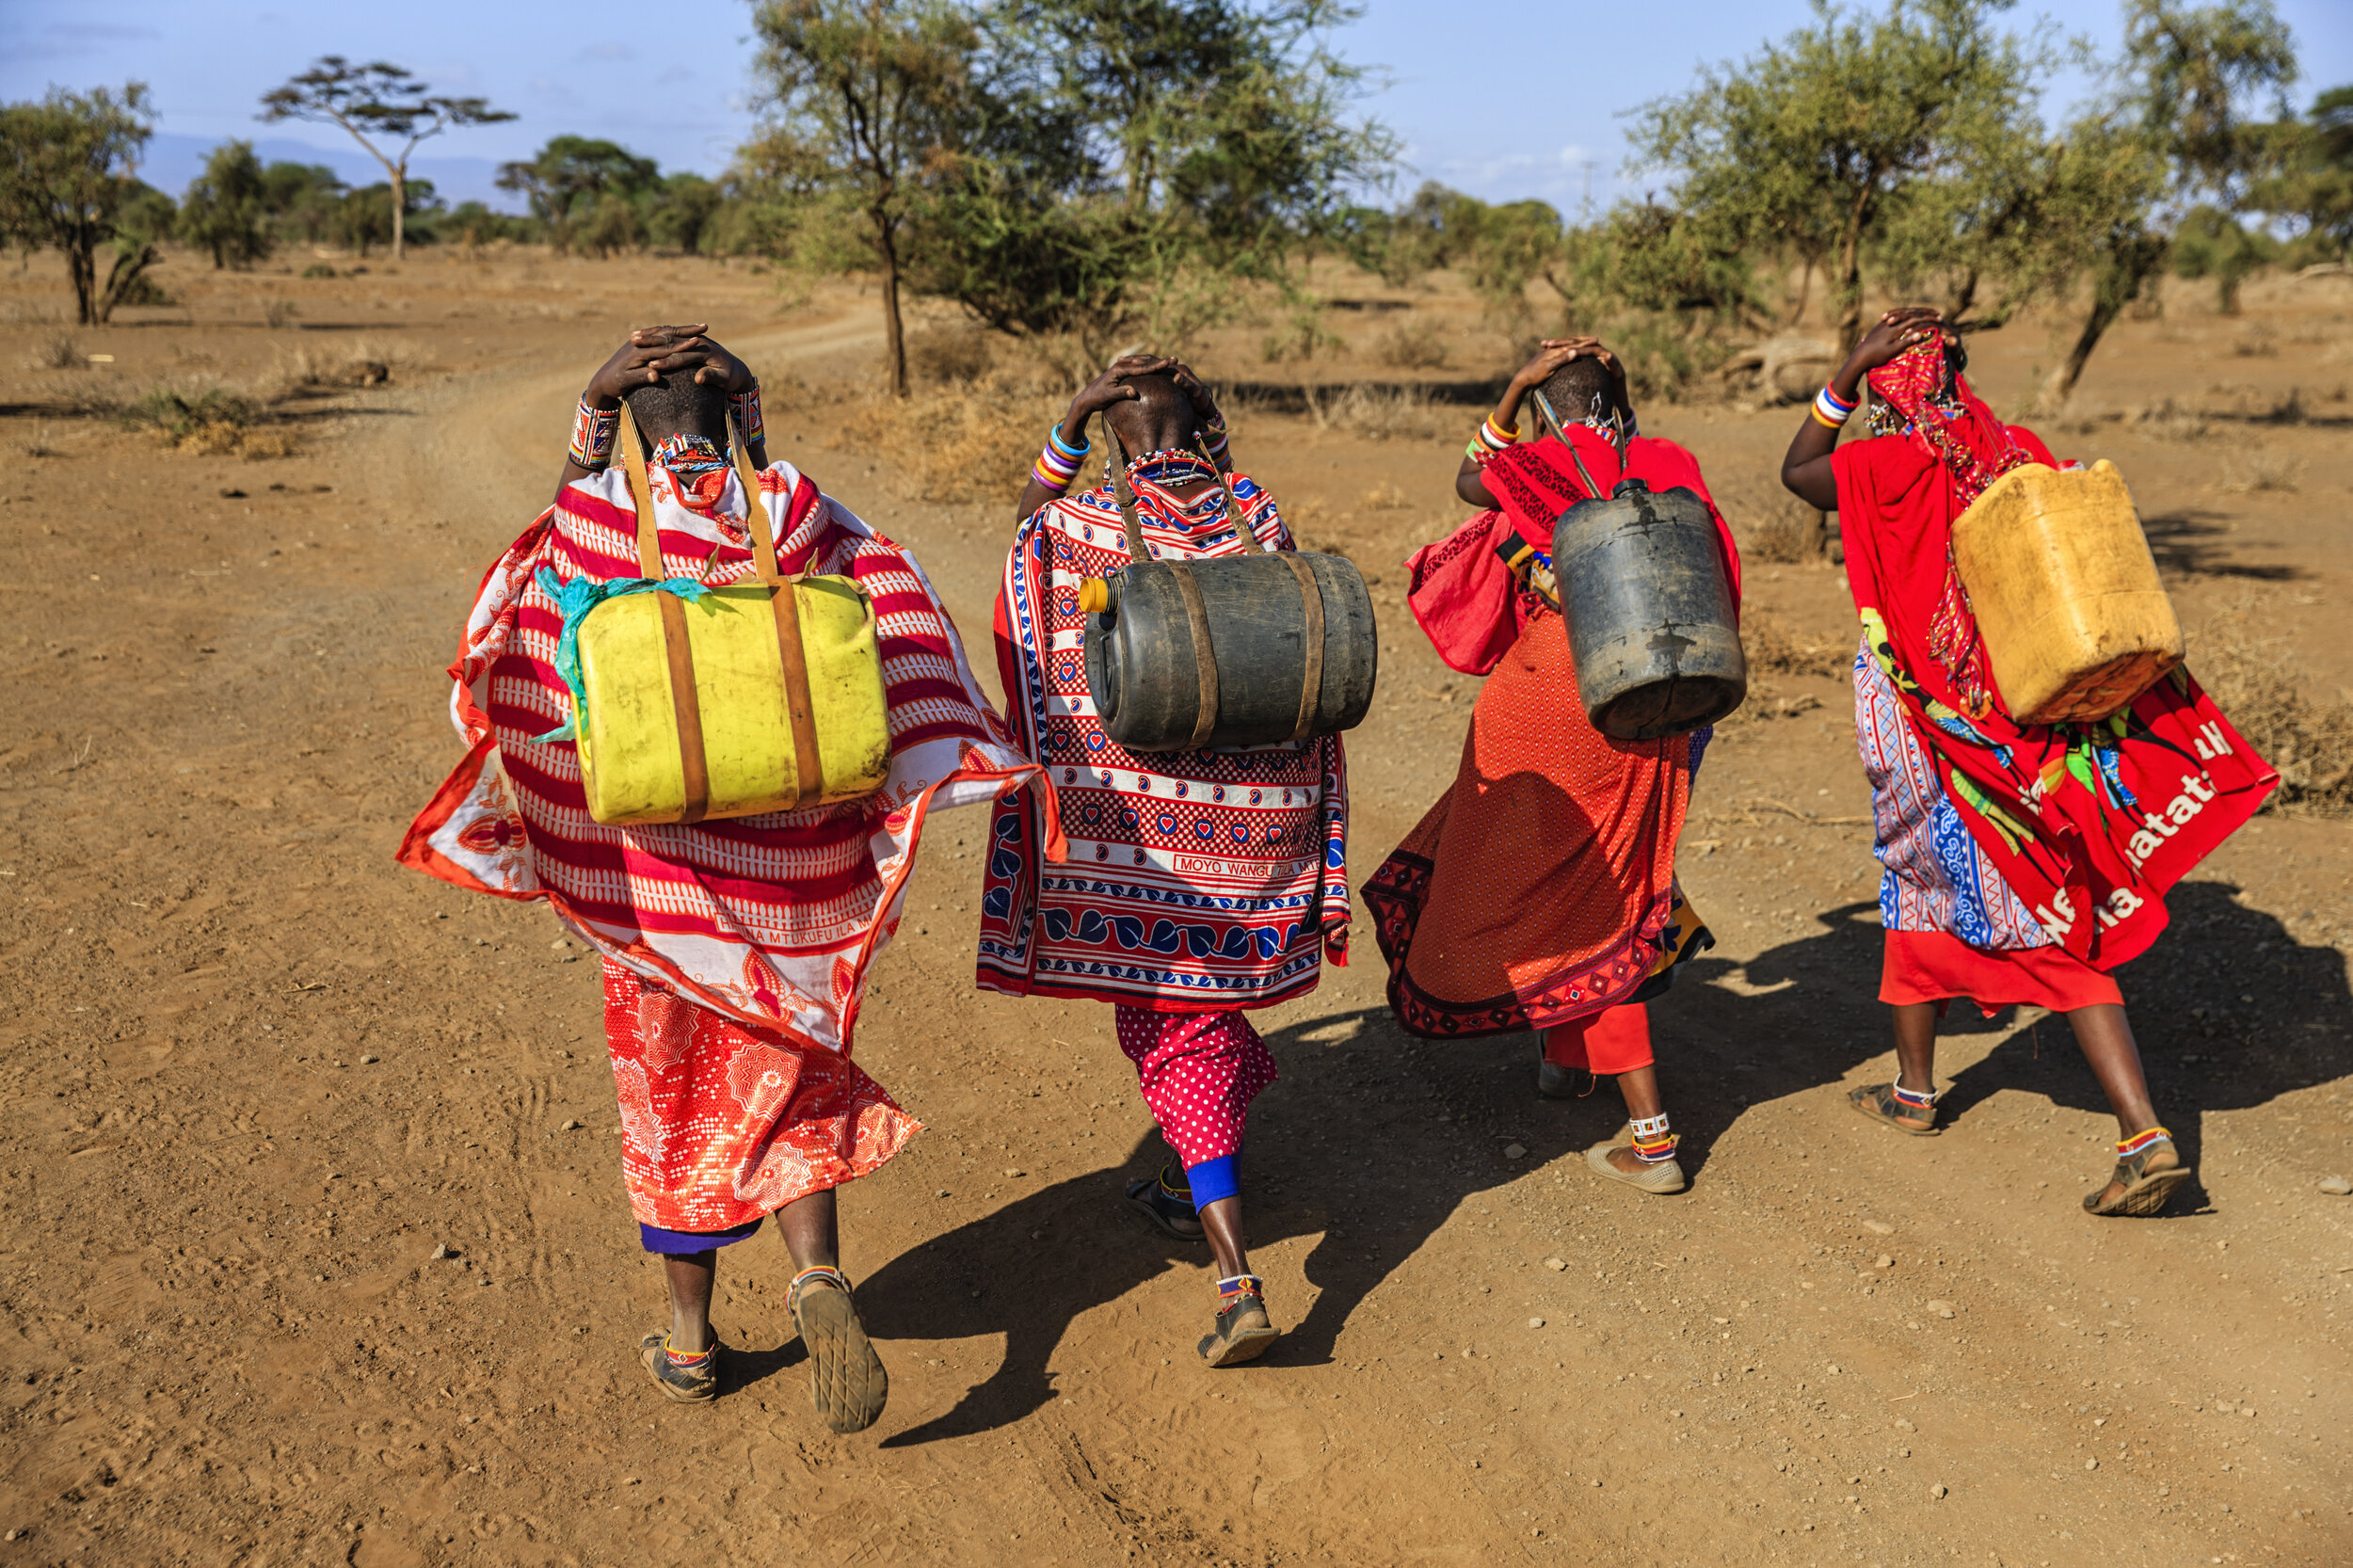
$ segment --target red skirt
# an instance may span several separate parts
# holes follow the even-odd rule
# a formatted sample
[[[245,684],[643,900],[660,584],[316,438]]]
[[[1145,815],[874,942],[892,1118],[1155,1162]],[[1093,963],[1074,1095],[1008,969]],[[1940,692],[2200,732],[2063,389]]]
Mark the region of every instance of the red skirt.
[[[622,1124],[624,1176],[637,1221],[672,1232],[712,1233],[749,1224],[802,1197],[870,1174],[892,1158],[919,1128],[870,1077],[840,1053],[797,1044],[780,1032],[755,1030],[642,982],[634,973],[608,961],[604,966],[606,1033]]]
[[[2121,993],[2112,977],[2057,945],[1992,952],[1977,949],[1944,932],[1886,931],[1880,1000],[1899,1005],[1969,998],[1988,1017],[2006,1005],[2033,1005],[2062,1013],[2098,1004],[2122,1004]]]

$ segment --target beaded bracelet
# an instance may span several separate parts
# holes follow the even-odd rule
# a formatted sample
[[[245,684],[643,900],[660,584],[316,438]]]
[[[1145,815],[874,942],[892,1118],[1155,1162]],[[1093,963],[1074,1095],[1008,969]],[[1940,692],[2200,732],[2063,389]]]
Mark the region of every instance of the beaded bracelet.
[[[1653,1117],[1630,1118],[1629,1127],[1632,1146],[1639,1159],[1648,1163],[1661,1163],[1673,1156],[1679,1139],[1670,1129],[1669,1117],[1663,1113]]]
[[[584,397],[579,406],[569,445],[569,456],[572,463],[585,470],[600,470],[608,464],[616,437],[620,409],[599,410]]]
[[[1834,430],[1841,429],[1854,411],[1859,401],[1841,400],[1827,383],[1816,396],[1811,416],[1826,427]]]
[[[1091,449],[1091,442],[1082,443],[1074,449],[1061,439],[1058,427],[1049,427],[1048,440],[1033,466],[1032,478],[1045,488],[1058,493],[1065,491],[1076,478],[1081,463]]]
[[[746,444],[765,440],[760,386],[756,382],[743,394],[730,394],[730,400],[738,430]]]
[[[1230,469],[1230,457],[1226,426],[1222,423],[1203,426],[1203,442],[1206,453],[1214,466],[1223,469]]]

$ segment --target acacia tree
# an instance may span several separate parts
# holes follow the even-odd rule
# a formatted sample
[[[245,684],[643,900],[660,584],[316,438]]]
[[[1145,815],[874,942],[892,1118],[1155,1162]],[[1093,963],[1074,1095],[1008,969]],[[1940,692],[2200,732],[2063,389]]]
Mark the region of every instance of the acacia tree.
[[[203,170],[184,194],[179,211],[178,234],[185,244],[211,251],[216,268],[245,268],[267,256],[273,245],[269,229],[268,184],[249,141],[228,140],[212,150]]]
[[[1235,307],[1237,280],[1270,281],[1292,294],[1291,264],[1305,245],[1346,237],[1359,216],[1350,194],[1387,181],[1396,141],[1380,123],[1353,116],[1368,73],[1331,54],[1324,36],[1359,13],[1332,0],[1008,0],[988,12],[974,130],[926,210],[922,234],[927,280],[992,326],[1016,332],[1075,333],[1090,360],[1139,327],[1168,351]]]
[[[298,120],[339,124],[385,168],[391,190],[392,255],[397,262],[404,254],[408,162],[419,143],[450,129],[515,120],[514,114],[490,108],[486,98],[434,95],[426,84],[403,68],[380,61],[356,66],[343,56],[330,55],[263,97],[263,121]]]
[[[977,114],[972,68],[982,40],[969,12],[944,0],[765,0],[754,12],[771,126],[756,154],[802,198],[851,218],[867,257],[879,274],[889,391],[901,398],[908,392],[901,290],[906,264],[906,229],[926,184],[952,162]]]
[[[553,136],[530,161],[502,164],[494,182],[499,188],[525,195],[532,213],[543,220],[558,248],[568,248],[585,228],[589,246],[603,254],[643,228],[636,218],[635,204],[662,184],[656,161],[632,154],[614,141],[570,136]]]
[[[1740,62],[1705,69],[1690,92],[1655,101],[1636,111],[1634,165],[1671,173],[1679,214],[1710,232],[1707,249],[1794,252],[1807,272],[1823,270],[1831,282],[1842,346],[1861,337],[1866,261],[1918,187],[1954,172],[1972,139],[2013,136],[2020,115],[2030,115],[2039,72],[2018,40],[1991,24],[2013,0],[1892,0],[1885,13],[1849,12],[1817,0],[1817,21]]]
[[[2266,0],[2223,0],[2196,8],[2167,0],[2127,0],[2125,40],[2105,104],[2074,129],[2093,162],[2130,172],[2150,194],[2147,202],[2113,212],[2091,269],[2091,299],[2082,328],[2046,391],[2055,401],[2068,397],[2105,333],[2168,259],[2170,220],[2201,197],[2225,213],[2241,209],[2264,152],[2265,137],[2249,115],[2251,100],[2279,94],[2297,73],[2291,35]]]
[[[26,248],[52,245],[65,255],[82,325],[104,325],[115,308],[146,286],[145,272],[161,258],[156,242],[171,227],[171,203],[137,181],[134,172],[155,119],[145,85],[132,81],[119,94],[102,87],[85,94],[54,88],[42,101],[0,105],[0,234]],[[97,277],[98,248],[110,242],[116,247],[116,257],[102,285]]]

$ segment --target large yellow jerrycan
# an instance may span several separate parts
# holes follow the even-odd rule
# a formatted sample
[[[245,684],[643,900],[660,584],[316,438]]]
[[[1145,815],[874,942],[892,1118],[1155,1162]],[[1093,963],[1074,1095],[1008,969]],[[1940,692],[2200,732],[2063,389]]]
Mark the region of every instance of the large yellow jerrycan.
[[[849,576],[783,576],[778,571],[771,520],[731,417],[730,452],[745,497],[756,574],[752,581],[711,591],[694,604],[661,590],[608,599],[584,616],[577,637],[583,687],[576,695],[578,751],[590,815],[605,824],[689,824],[840,802],[877,792],[889,767],[889,735],[872,603]],[[664,577],[641,440],[625,406],[616,438],[635,504],[641,572]]]
[[[2002,475],[1964,511],[1951,531],[1954,563],[1978,623],[2005,709],[2021,724],[2088,723],[2106,718],[2126,706],[2184,658],[2183,634],[2121,474],[2103,458],[2087,469],[2060,470],[2031,463]]]

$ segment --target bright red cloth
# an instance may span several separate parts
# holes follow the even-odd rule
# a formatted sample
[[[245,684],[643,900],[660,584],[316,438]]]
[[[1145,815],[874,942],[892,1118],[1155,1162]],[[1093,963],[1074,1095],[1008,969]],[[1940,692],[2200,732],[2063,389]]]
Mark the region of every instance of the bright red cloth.
[[[1550,437],[1514,445],[1487,461],[1481,476],[1500,508],[1475,515],[1449,536],[1409,556],[1409,607],[1445,663],[1467,674],[1492,671],[1544,605],[1543,597],[1527,588],[1496,548],[1513,534],[1548,558],[1558,516],[1596,490],[1605,498],[1625,478],[1641,478],[1655,491],[1689,488],[1706,504],[1718,529],[1721,555],[1737,612],[1740,595],[1739,561],[1731,532],[1715,506],[1695,457],[1673,441],[1645,438],[1632,439],[1623,459],[1609,438],[1588,426],[1571,425],[1563,433],[1576,451]],[[1577,467],[1578,458],[1594,484],[1590,489]]]
[[[1615,1006],[1544,1031],[1544,1060],[1557,1066],[1589,1071],[1598,1075],[1616,1075],[1653,1065],[1654,1060],[1646,1003],[1635,1002]]]
[[[1239,1152],[1251,1100],[1278,1077],[1274,1062],[1264,1043],[1241,1011],[1174,1014],[1118,1004],[1114,1009],[1115,1031],[1121,1050],[1137,1066],[1142,1093],[1164,1137],[1187,1169]]]
[[[609,958],[604,964],[605,1027],[623,1131],[623,1174],[637,1221],[668,1230],[709,1234],[744,1224],[810,1193],[871,1174],[895,1155],[919,1128],[875,1081],[842,1054],[805,1044],[784,1031],[753,1029],[645,982]]]
[[[2162,894],[2259,808],[2278,780],[2183,667],[2159,681],[2112,725],[2023,727],[2002,710],[1949,549],[1953,522],[1996,476],[2025,462],[2056,463],[2032,432],[2003,424],[1945,365],[1940,345],[1930,344],[1871,374],[1870,385],[1913,423],[1909,431],[1842,445],[1833,456],[1848,578],[1872,655],[1896,686],[1908,720],[1980,850],[2058,945],[2105,970],[2145,951],[2168,922]]]
[[[1943,931],[1886,931],[1880,1000],[1894,1006],[1969,998],[1989,1017],[2005,1005],[2034,1005],[2063,1013],[2096,1004],[2122,1004],[2121,992],[2112,977],[2059,947],[2050,946],[1998,952],[1979,950]]]

